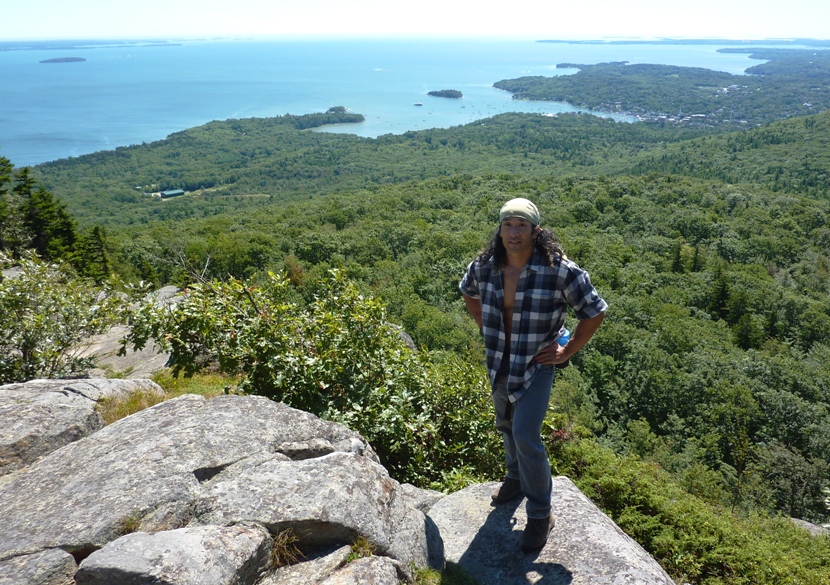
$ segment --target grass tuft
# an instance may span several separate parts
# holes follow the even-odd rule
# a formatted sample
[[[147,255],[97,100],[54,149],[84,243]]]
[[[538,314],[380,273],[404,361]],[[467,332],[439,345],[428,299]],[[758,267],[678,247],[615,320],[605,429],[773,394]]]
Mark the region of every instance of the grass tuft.
[[[415,567],[413,571],[413,585],[478,585],[478,583],[462,566],[456,563],[447,562],[442,572],[435,569]]]
[[[196,374],[191,377],[173,376],[171,369],[164,369],[153,375],[152,380],[162,387],[169,399],[186,394],[195,394],[210,397],[233,393],[239,381],[238,377],[231,377],[216,373],[202,373]]]
[[[294,533],[292,529],[288,528],[275,535],[272,540],[272,561],[274,569],[295,564],[304,556],[297,545],[299,539]]]
[[[104,424],[109,425],[116,421],[166,400],[166,396],[158,393],[143,391],[141,392],[135,392],[125,397],[109,397],[101,399],[97,404],[97,408],[102,417]]]
[[[122,398],[104,398],[98,402],[97,408],[106,426],[116,421],[159,403],[186,394],[195,394],[211,398],[232,392],[239,380],[213,373],[195,375],[190,378],[174,377],[168,368],[157,373],[152,378],[164,391],[164,395],[152,392],[136,392]]]
[[[347,559],[348,563],[360,558],[370,557],[374,555],[376,548],[367,538],[361,535],[357,535],[351,545],[352,552]]]
[[[121,536],[137,532],[140,528],[142,520],[138,514],[133,514],[128,516],[127,516],[120,519],[118,529]]]

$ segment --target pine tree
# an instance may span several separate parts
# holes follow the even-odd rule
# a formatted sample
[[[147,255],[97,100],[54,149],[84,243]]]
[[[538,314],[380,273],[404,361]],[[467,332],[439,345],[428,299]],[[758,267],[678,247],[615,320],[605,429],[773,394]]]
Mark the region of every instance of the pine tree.
[[[707,309],[715,318],[726,320],[729,315],[728,305],[730,297],[730,290],[727,276],[720,265],[715,270],[713,288]]]
[[[74,249],[76,238],[75,223],[62,204],[56,201],[50,191],[41,186],[30,191],[28,198],[24,203],[24,212],[23,219],[24,225],[31,237],[31,247],[35,249],[39,256],[50,261],[68,259]]]
[[[0,157],[0,250],[5,250],[7,246],[6,241],[6,235],[11,217],[11,212],[8,200],[8,189],[11,182],[13,166],[9,160],[4,157]]]
[[[76,245],[72,263],[81,275],[91,278],[100,283],[104,281],[110,274],[111,268],[105,245],[106,233],[102,227],[97,225],[79,237]]]
[[[0,190],[5,203],[2,212],[2,248],[11,254],[12,258],[20,258],[23,251],[31,246],[31,235],[24,225],[23,218],[23,207],[35,185],[35,181],[29,174],[29,168],[24,168],[18,171],[13,171],[13,165],[6,159],[1,159],[0,164],[0,175],[4,176],[0,182],[4,183]],[[13,185],[10,194],[8,190],[8,185]]]
[[[14,172],[15,185],[13,188],[13,193],[18,196],[24,198],[28,198],[31,194],[36,185],[36,181],[30,174],[30,170],[28,167],[24,167]]]

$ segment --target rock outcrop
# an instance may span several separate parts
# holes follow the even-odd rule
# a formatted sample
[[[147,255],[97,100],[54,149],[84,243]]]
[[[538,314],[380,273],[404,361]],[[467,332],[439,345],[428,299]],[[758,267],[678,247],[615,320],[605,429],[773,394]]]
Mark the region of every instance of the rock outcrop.
[[[491,485],[474,486],[449,495],[400,484],[388,475],[368,442],[345,427],[261,397],[224,396],[212,399],[185,395],[147,409],[36,457],[33,461],[0,478],[0,584],[59,585],[144,584],[257,585],[366,583],[393,584],[412,578],[415,567],[442,567],[446,559],[461,565],[483,585],[536,582],[609,584],[616,583],[672,584],[671,580],[650,557],[594,506],[565,478],[556,478],[554,500],[558,523],[547,546],[535,556],[518,552],[518,537],[526,519],[520,503],[494,508],[490,504]],[[273,562],[287,534],[303,554],[297,563],[276,569]],[[375,552],[372,556],[355,559],[350,546],[359,540]],[[90,381],[59,382],[77,389]],[[0,427],[7,425],[2,417],[11,411],[0,411]]]
[[[116,376],[128,379],[138,379],[147,378],[166,367],[170,355],[158,349],[152,339],[140,350],[126,348],[124,355],[120,355],[121,341],[129,331],[128,326],[118,325],[104,333],[85,340],[79,349],[79,355],[94,358],[96,367],[88,373],[92,376]],[[181,299],[178,288],[168,285],[151,293],[146,298],[152,299],[157,306],[175,306]]]
[[[95,432],[103,428],[103,422],[96,409],[97,402],[104,398],[123,397],[134,392],[151,392],[163,394],[162,388],[148,380],[110,380],[100,378],[79,380],[34,380],[29,382],[0,386],[0,476],[30,464],[41,456]]]
[[[501,585],[524,585],[539,581],[548,585],[586,585],[607,584],[670,585],[674,583],[661,567],[649,556],[641,546],[623,532],[608,516],[603,513],[566,477],[556,477],[553,481],[552,501],[556,522],[545,547],[537,553],[527,555],[517,554],[522,532],[527,521],[523,503],[518,500],[497,507],[491,506],[489,494],[497,487],[498,483],[474,485],[447,496],[430,508],[429,515],[437,525],[444,540],[446,560],[459,564],[481,583],[497,583]]]

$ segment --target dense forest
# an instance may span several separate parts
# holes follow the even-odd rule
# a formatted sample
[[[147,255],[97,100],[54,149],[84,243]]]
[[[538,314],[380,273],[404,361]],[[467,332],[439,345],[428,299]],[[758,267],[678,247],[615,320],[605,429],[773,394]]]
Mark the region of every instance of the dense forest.
[[[620,122],[583,115],[547,116],[507,114],[450,129],[434,129],[370,139],[312,131],[346,112],[333,107],[326,115],[221,121],[177,133],[164,140],[15,170],[7,160],[0,170],[0,243],[14,257],[26,247],[95,281],[115,272],[123,282],[189,286],[191,299],[174,320],[147,308],[132,318],[136,345],[170,334],[176,370],[189,374],[217,367],[239,383],[239,391],[266,394],[352,425],[381,446],[377,449],[398,479],[445,490],[497,476],[499,451],[486,400],[481,341],[456,288],[464,268],[493,233],[500,204],[515,195],[533,199],[571,257],[586,269],[611,308],[592,343],[557,374],[546,437],[556,472],[567,474],[678,579],[696,583],[824,583],[830,575],[830,541],[798,533],[781,516],[828,523],[830,474],[830,112],[800,115],[826,109],[828,82],[820,71],[813,85],[802,83],[810,69],[793,79],[780,65],[788,59],[804,64],[800,51],[779,57],[752,49],[770,61],[746,82],[762,84],[765,103],[748,101],[733,110],[752,121],[744,127]],[[644,66],[602,65],[548,81],[596,96],[627,75],[620,89],[646,112],[668,112],[675,95],[714,107],[691,88],[705,78],[712,88],[728,81],[723,74],[683,69],[673,73]],[[173,200],[154,199],[149,193],[177,187],[188,193]],[[808,90],[815,105],[804,111],[799,99]],[[397,332],[406,331],[416,349],[409,349]],[[319,340],[312,350],[295,337]]]

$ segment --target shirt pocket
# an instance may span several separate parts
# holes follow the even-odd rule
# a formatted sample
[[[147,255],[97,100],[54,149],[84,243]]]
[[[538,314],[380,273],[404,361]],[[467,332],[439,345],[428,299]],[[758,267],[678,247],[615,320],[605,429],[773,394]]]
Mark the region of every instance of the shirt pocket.
[[[560,301],[561,296],[552,290],[546,289],[534,289],[525,293],[524,305],[527,310],[534,312],[551,312],[555,310],[556,306]]]
[[[562,302],[561,295],[555,291],[542,289],[527,292],[523,304],[523,317],[528,319],[527,328],[528,332],[538,333],[549,330],[558,319],[562,312],[566,310],[565,306]]]

